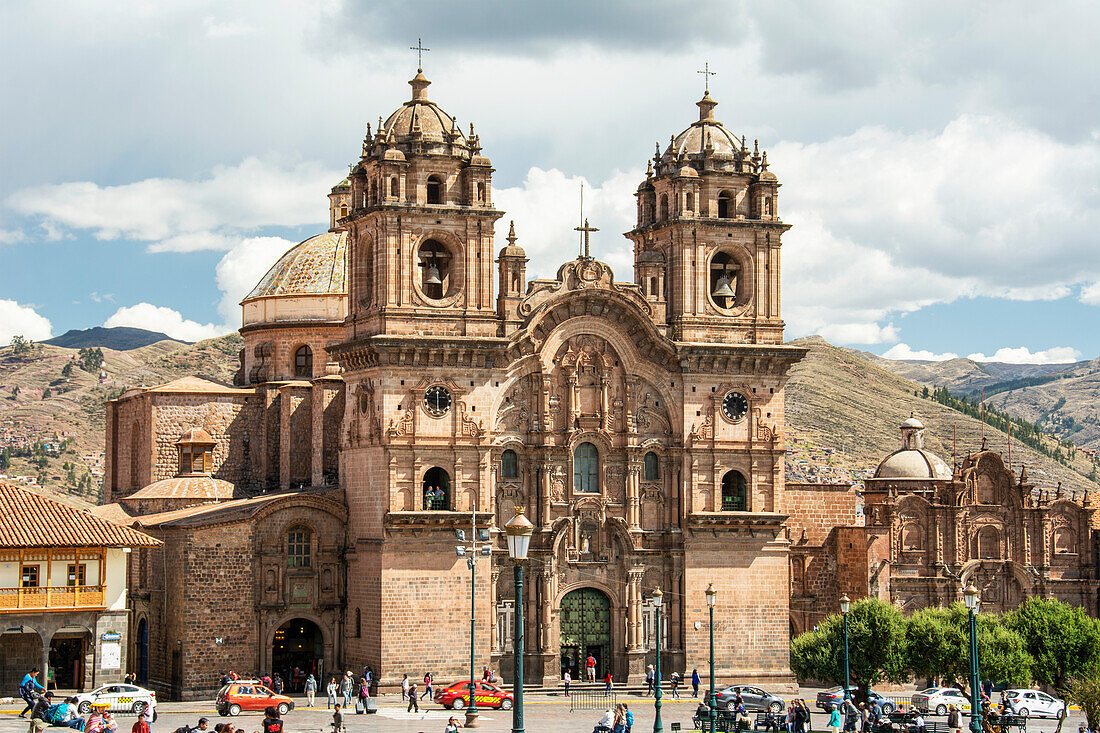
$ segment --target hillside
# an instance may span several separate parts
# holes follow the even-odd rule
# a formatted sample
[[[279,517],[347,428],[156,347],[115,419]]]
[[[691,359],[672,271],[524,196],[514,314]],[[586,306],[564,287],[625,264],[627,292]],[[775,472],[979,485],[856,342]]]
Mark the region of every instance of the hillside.
[[[956,427],[958,455],[975,449],[981,445],[982,423],[916,394],[923,386],[889,371],[852,350],[835,347],[816,336],[792,342],[810,348],[809,356],[794,368],[786,392],[786,410],[789,433],[789,480],[857,480],[873,470],[881,459],[900,445],[899,424],[913,412],[926,424],[926,446],[951,464],[953,448],[951,431]],[[1068,488],[1096,490],[1100,487],[1087,479],[1092,464],[1080,456],[1073,460],[1073,468],[1063,466],[1029,448],[1014,442],[1012,460],[1016,471],[1023,462],[1031,479],[1041,486],[1056,486],[1060,480]],[[1008,436],[987,426],[985,432],[988,447],[1007,453]]]
[[[69,330],[65,334],[43,342],[45,344],[73,349],[100,347],[121,351],[129,350],[163,341],[174,341],[178,343],[189,343],[172,339],[166,334],[133,327],[95,327],[81,330]]]
[[[92,351],[87,362],[78,350],[50,345],[35,345],[29,352],[18,356],[11,347],[0,349],[0,450],[9,449],[11,465],[5,468],[0,458],[0,474],[44,477],[47,490],[75,496],[95,502],[100,492],[104,432],[104,402],[131,387],[156,385],[192,373],[227,383],[232,382],[242,341],[238,333],[189,345],[169,340],[123,351],[106,348]],[[101,382],[95,356],[101,352],[107,380]]]
[[[1075,366],[1071,364],[1012,364],[993,362],[977,362],[963,357],[941,361],[925,361],[888,359],[866,351],[855,351],[858,355],[895,374],[927,386],[945,386],[954,394],[975,394],[981,389],[1012,380],[1050,377]]]

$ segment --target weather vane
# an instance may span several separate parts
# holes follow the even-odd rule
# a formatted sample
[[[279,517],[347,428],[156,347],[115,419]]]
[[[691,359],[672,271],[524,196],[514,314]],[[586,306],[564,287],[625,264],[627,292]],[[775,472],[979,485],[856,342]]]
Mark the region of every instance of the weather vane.
[[[699,70],[696,72],[704,75],[705,83],[705,92],[709,94],[709,77],[717,74],[717,72],[709,72],[709,59],[705,64],[704,70]]]
[[[418,37],[418,42],[417,46],[413,47],[408,47],[412,50],[416,50],[418,53],[418,72],[423,72],[422,63],[422,53],[426,51],[430,51],[430,48],[426,48],[422,46],[422,39]]]

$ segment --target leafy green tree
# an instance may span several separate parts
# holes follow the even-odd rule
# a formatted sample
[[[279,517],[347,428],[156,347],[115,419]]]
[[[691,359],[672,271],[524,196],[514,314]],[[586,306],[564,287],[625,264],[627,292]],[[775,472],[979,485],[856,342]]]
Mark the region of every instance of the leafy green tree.
[[[969,646],[968,629],[961,629],[953,621],[949,609],[937,607],[923,609],[913,614],[906,622],[905,636],[906,640],[907,666],[912,675],[917,678],[929,679],[943,676],[946,670],[954,669],[960,650],[968,650]]]
[[[849,666],[851,682],[859,687],[858,699],[865,699],[866,691],[869,687],[887,680],[901,683],[907,676],[905,646],[905,620],[895,606],[877,599],[863,599],[852,604],[848,619],[849,643]],[[834,614],[823,621],[816,630],[799,635],[791,642],[791,668],[801,679],[817,679],[843,683],[844,670],[843,665],[844,640],[843,619],[840,614]]]
[[[1023,639],[1014,631],[1004,626],[998,616],[991,614],[979,614],[977,620],[978,661],[982,678],[1015,684],[1025,684],[1029,682],[1034,661],[1026,649]],[[962,602],[957,602],[946,609],[948,622],[959,631],[955,637],[959,643],[959,647],[951,664],[942,670],[941,674],[954,676],[956,680],[968,681],[970,668],[969,633],[969,614]]]
[[[12,452],[10,447],[5,447],[0,453],[0,470],[8,470],[11,465],[11,458]]]
[[[11,340],[10,345],[15,355],[22,356],[31,352],[34,346],[33,341],[28,340],[24,336],[17,334]]]
[[[61,375],[66,378],[71,377],[73,367],[73,363],[69,360],[63,367],[61,371]]]
[[[1085,714],[1089,730],[1095,730],[1100,721],[1100,677],[1094,674],[1084,678],[1076,678],[1066,681],[1065,693],[1068,703],[1075,703],[1080,706]]]
[[[1052,686],[1061,693],[1071,678],[1084,679],[1100,672],[1100,624],[1082,609],[1070,606],[1056,599],[1045,599],[1032,596],[1017,609],[1004,615],[1002,623],[1021,637],[1028,652],[1034,659],[1033,675],[1036,682]]]

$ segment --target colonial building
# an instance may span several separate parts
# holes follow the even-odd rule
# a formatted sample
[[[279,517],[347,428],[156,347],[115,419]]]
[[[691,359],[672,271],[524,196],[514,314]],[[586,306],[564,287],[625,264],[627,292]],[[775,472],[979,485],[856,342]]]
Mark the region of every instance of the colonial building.
[[[331,670],[370,663],[386,685],[430,669],[446,679],[466,671],[471,571],[455,551],[455,530],[488,530],[493,555],[479,563],[475,598],[477,660],[509,671],[513,588],[501,528],[522,505],[534,523],[525,611],[529,681],[552,684],[590,654],[620,682],[641,679],[659,633],[671,668],[701,666],[707,655],[705,587],[719,588],[716,633],[718,674],[782,686],[788,682],[788,500],[784,484],[784,383],[805,350],[784,345],[780,308],[781,238],[777,181],[764,154],[718,122],[709,92],[698,103],[698,118],[656,153],[637,192],[633,271],[625,282],[589,253],[587,222],[583,250],[550,278],[527,281],[527,259],[513,227],[498,252],[491,163],[471,125],[468,134],[428,96],[429,80],[418,70],[410,98],[367,135],[350,175],[330,192],[331,230],[290,249],[243,301],[241,370],[234,388],[192,378],[125,394],[107,406],[107,494],[114,507],[165,544],[134,559],[134,621],[149,628],[150,683],[184,696],[207,695],[222,668],[253,671]],[[660,587],[666,600],[662,627],[657,628],[652,597]]]
[[[48,683],[51,688],[82,691],[102,683],[120,681],[130,665],[127,583],[127,558],[132,549],[147,549],[160,545],[154,538],[19,487],[0,482],[0,629],[0,656],[2,667],[0,682],[9,691],[17,688],[24,674],[33,667],[48,671]]]

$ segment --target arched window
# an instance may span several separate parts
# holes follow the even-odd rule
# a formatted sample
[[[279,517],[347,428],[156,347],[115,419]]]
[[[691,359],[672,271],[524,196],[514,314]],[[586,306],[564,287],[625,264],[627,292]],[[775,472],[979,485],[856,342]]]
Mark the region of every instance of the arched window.
[[[599,454],[595,446],[588,441],[577,445],[574,456],[574,479],[573,488],[574,492],[594,493],[599,491],[598,471],[599,467]]]
[[[515,450],[507,449],[501,454],[501,472],[502,478],[509,479],[515,479],[519,477],[518,458]]]
[[[354,634],[356,638],[361,638],[361,609],[357,608],[355,614],[355,627],[354,625],[355,632]]]
[[[452,259],[450,252],[442,243],[435,240],[425,240],[419,247],[418,252],[419,265],[421,269],[421,288],[425,296],[432,299],[439,299],[449,294],[452,285],[451,268]]]
[[[662,194],[660,198],[660,217],[662,221],[669,219],[669,211],[668,198],[666,194]]]
[[[399,182],[397,177],[393,176],[390,180],[390,195],[395,198],[399,196]]]
[[[487,199],[485,195],[486,191],[485,182],[477,182],[477,202],[483,202]]]
[[[694,212],[695,208],[695,196],[694,192],[688,192],[686,198],[686,207],[689,212]]]
[[[648,452],[644,455],[643,462],[643,470],[644,480],[651,481],[659,480],[659,463],[658,456],[653,452]]]
[[[729,192],[723,191],[718,195],[718,218],[731,218],[733,211],[733,200],[731,195]]]
[[[440,177],[436,175],[430,175],[427,181],[426,188],[427,204],[438,204],[442,203],[443,193],[443,183]]]
[[[654,276],[655,277],[650,277],[649,288],[649,294],[655,297],[659,297],[658,278]]]
[[[745,511],[747,507],[747,490],[745,477],[739,471],[730,470],[722,478],[722,494],[721,511]]]
[[[653,223],[655,216],[655,205],[652,193],[645,195],[643,207],[643,223]]]
[[[992,526],[985,526],[978,531],[976,539],[977,551],[978,558],[983,559],[1001,559],[1001,551],[999,534],[996,528]]]
[[[764,201],[764,212],[765,216],[772,216],[772,197],[766,197]]]
[[[1068,527],[1059,527],[1054,530],[1053,545],[1055,555],[1077,554],[1076,539],[1074,531]]]
[[[804,584],[804,562],[802,558],[792,558],[791,572],[792,586],[791,592],[795,595],[803,595],[805,591]]]
[[[451,509],[450,494],[450,481],[448,473],[440,467],[433,467],[425,473],[423,483],[423,506],[425,510],[447,511]]]
[[[348,208],[345,202],[340,207],[339,213],[339,217],[342,218],[346,217],[348,213]]]
[[[918,523],[909,523],[902,528],[901,535],[901,546],[904,551],[919,551],[924,549],[924,536],[923,529]]]
[[[304,525],[295,525],[288,530],[287,537],[287,563],[289,568],[311,568],[311,529]]]
[[[294,352],[294,376],[297,378],[311,378],[313,375],[313,360],[312,349],[307,345],[302,345]]]
[[[710,293],[715,303],[721,308],[731,308],[736,304],[739,288],[739,265],[736,259],[726,252],[717,252],[712,259],[710,267]]]

